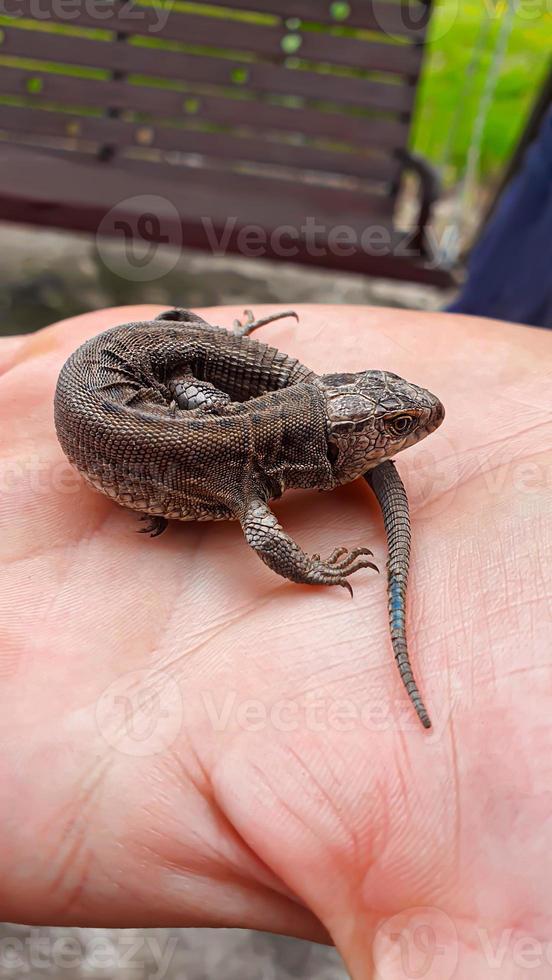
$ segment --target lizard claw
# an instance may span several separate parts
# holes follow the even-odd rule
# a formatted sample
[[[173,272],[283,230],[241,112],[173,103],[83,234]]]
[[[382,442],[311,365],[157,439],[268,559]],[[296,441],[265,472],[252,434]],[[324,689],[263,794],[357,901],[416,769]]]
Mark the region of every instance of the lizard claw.
[[[315,584],[339,585],[347,589],[352,597],[353,593],[351,585],[347,580],[350,575],[363,568],[370,568],[375,571],[380,571],[373,562],[369,561],[367,556],[373,557],[371,550],[364,548],[357,548],[350,551],[344,547],[337,547],[326,560],[321,560],[318,555],[311,555],[311,567],[308,580]]]
[[[346,547],[337,547],[332,553],[327,560],[328,564],[334,564],[338,559],[347,554],[348,550]]]
[[[160,515],[156,515],[142,514],[138,519],[142,521],[148,521],[148,523],[145,527],[137,529],[139,533],[149,534],[152,538],[158,536],[165,531],[168,525],[168,520],[164,517]]]
[[[241,330],[246,331],[250,324],[254,323],[254,315],[250,309],[245,309],[243,312],[243,320],[235,318],[233,322],[233,326],[235,331],[239,331]]]
[[[339,566],[342,570],[356,560],[356,558],[362,555],[367,555],[373,557],[373,553],[370,549],[364,548],[357,548],[350,551],[346,547],[335,548],[334,552],[327,559],[327,564],[339,564]]]

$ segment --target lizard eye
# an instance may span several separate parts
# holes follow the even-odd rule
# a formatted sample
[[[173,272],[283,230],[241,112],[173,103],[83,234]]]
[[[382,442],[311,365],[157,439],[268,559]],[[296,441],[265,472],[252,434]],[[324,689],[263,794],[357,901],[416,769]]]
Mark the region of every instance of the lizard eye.
[[[390,428],[396,435],[401,436],[408,434],[414,426],[416,420],[412,417],[407,415],[401,415],[394,418],[389,424]]]

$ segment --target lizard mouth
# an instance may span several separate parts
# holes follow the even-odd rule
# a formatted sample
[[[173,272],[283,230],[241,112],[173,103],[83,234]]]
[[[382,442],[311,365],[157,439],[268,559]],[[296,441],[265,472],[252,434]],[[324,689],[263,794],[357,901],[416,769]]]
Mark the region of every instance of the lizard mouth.
[[[443,405],[436,397],[435,403],[426,427],[428,434],[436,430],[441,424],[445,416],[445,410]]]
[[[445,416],[444,405],[433,395],[431,408],[426,409],[427,415],[425,422],[412,431],[412,433],[403,440],[401,444],[394,447],[393,452],[396,453],[421,441],[428,435],[435,431],[441,424]]]
[[[420,427],[417,431],[417,441],[419,441],[436,430],[441,424],[445,416],[445,412],[443,404],[435,397],[435,401],[430,411],[430,414],[424,426]]]

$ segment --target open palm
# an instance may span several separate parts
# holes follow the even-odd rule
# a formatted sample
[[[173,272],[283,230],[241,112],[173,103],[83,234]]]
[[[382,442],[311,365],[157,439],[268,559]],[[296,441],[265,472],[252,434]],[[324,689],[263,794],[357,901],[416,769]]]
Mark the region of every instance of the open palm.
[[[0,349],[0,786],[2,817],[0,917],[29,922],[95,925],[230,925],[272,930],[337,943],[354,977],[483,977],[551,976],[552,887],[552,693],[550,569],[551,510],[549,333],[477,319],[363,308],[299,308],[300,324],[276,322],[258,336],[320,371],[386,368],[436,392],[448,411],[441,430],[397,459],[410,499],[414,535],[409,614],[411,657],[435,727],[424,732],[405,697],[392,657],[387,625],[385,577],[366,569],[353,576],[354,600],[341,589],[302,587],[279,579],[248,549],[238,524],[174,524],[155,541],[137,533],[137,517],[90,490],[68,465],[54,435],[52,401],[57,374],[68,354],[86,338],[117,323],[154,317],[160,310],[147,307],[103,311],[69,320],[28,337],[6,339]],[[386,548],[377,504],[363,480],[328,494],[290,493],[274,506],[283,524],[309,552],[329,553],[336,545],[369,545],[383,571]],[[230,326],[239,309],[202,312],[209,322]]]

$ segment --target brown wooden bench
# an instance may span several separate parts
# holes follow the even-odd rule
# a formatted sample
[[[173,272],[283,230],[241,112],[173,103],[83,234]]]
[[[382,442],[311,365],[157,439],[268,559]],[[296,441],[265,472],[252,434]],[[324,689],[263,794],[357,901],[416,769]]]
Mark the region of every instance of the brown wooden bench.
[[[162,5],[131,0],[4,0],[9,19],[0,29],[0,218],[207,249],[269,257],[447,286],[451,275],[436,267],[424,234],[437,188],[431,170],[408,152],[408,140],[430,4],[413,0],[407,8],[390,0],[236,0],[215,0],[216,8],[199,3]],[[416,220],[406,234],[393,224],[397,198],[407,169],[418,174],[419,194]]]

